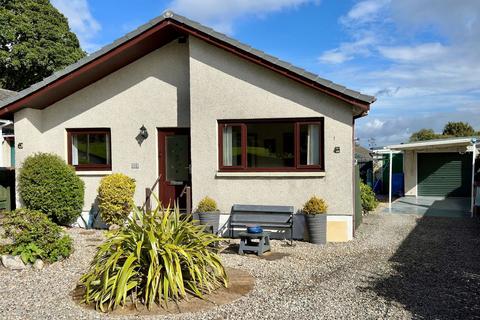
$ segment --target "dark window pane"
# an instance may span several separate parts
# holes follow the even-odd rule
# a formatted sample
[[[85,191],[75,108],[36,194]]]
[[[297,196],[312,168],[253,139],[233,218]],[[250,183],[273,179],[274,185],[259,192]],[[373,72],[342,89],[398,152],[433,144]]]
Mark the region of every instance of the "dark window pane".
[[[300,165],[320,165],[320,124],[306,124],[304,125],[300,125]]]
[[[89,163],[96,164],[107,164],[107,138],[105,134],[89,134]]]
[[[103,164],[105,165],[110,164],[110,145],[109,136],[105,133],[77,133],[72,135],[72,164],[75,165]]]
[[[241,126],[230,126],[226,125],[223,129],[223,166],[240,166],[241,164],[242,153],[241,146]]]
[[[189,159],[188,155],[189,145],[189,137],[186,135],[173,135],[165,137],[166,159],[165,163],[166,169],[166,180],[171,181],[188,181],[189,173]]]
[[[254,123],[252,124],[247,124],[247,166],[253,168],[269,168],[294,167],[294,123]]]

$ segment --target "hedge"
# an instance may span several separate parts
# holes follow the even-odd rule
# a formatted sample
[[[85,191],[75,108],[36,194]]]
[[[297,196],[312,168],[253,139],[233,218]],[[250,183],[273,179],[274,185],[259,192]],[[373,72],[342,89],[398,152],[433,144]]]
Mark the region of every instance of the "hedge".
[[[45,153],[37,153],[25,159],[19,173],[19,190],[20,196],[27,208],[33,210],[38,210],[46,214],[53,222],[63,225],[69,225],[74,222],[80,215],[83,207],[84,199],[84,183],[76,174],[75,169],[71,166],[66,164],[64,160],[57,155]]]

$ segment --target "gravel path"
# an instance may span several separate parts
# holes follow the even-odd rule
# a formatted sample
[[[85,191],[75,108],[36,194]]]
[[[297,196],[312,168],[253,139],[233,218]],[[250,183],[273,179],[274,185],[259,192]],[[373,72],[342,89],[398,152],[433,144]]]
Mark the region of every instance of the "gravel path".
[[[368,319],[404,319],[408,318],[439,319],[480,319],[480,223],[475,219],[421,218],[410,215],[375,214],[366,217],[354,241],[348,243],[320,246],[299,242],[292,248],[279,241],[273,241],[273,250],[288,255],[278,260],[268,260],[227,253],[222,254],[226,265],[248,271],[255,277],[256,285],[250,294],[230,304],[199,313],[173,316],[174,319],[338,319],[345,318]],[[9,272],[0,268],[0,319],[91,319],[108,317],[79,307],[70,299],[69,295],[79,277],[87,266],[101,237],[101,232],[72,229],[70,232],[75,241],[75,254],[67,261],[55,264],[37,272],[33,271]],[[166,318],[157,316],[144,318]]]

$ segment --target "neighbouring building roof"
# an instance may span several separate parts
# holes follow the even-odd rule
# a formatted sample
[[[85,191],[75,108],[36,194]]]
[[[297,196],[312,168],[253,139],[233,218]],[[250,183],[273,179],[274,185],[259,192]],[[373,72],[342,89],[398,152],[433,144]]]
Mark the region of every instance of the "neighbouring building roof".
[[[372,161],[373,159],[373,157],[371,155],[371,151],[364,147],[359,145],[355,145],[355,159],[360,162],[365,162]]]
[[[17,94],[17,92],[5,89],[0,88],[0,101],[4,100],[8,98],[12,97]]]
[[[438,139],[423,141],[414,142],[394,145],[391,145],[385,148],[387,149],[394,150],[420,150],[440,148],[456,147],[469,146],[475,143],[479,143],[480,141],[479,137],[456,137],[454,138]]]
[[[375,102],[376,98],[347,88],[320,77],[303,69],[299,68],[266,53],[255,49],[234,39],[175,13],[168,11],[163,14],[88,56],[20,92],[16,96],[0,101],[0,117],[11,116],[13,112],[26,107],[41,109],[71,94],[130,63],[161,46],[173,40],[187,35],[196,37],[250,61],[271,69],[287,77],[335,97],[363,110],[362,115],[368,111],[371,103]]]

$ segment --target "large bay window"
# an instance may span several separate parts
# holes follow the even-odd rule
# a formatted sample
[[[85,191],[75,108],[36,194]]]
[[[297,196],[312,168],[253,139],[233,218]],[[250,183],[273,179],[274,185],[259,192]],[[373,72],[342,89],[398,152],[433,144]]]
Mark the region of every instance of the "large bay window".
[[[219,121],[219,166],[221,171],[324,171],[323,132],[323,118],[308,119],[255,120],[241,121]]]
[[[76,168],[76,170],[111,170],[111,156],[110,129],[67,129],[68,157],[68,162]]]

